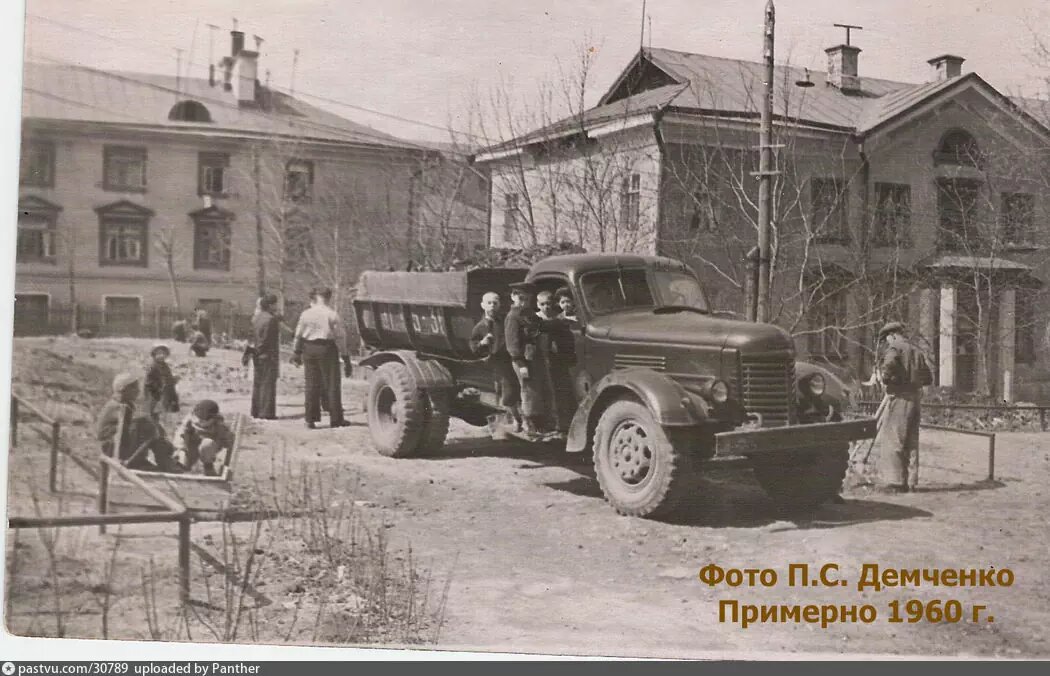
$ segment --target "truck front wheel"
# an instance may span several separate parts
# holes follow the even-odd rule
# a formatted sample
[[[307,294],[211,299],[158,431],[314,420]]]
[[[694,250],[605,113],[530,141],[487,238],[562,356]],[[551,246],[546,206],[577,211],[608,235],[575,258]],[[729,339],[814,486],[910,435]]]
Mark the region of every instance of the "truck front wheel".
[[[596,428],[594,439],[594,463],[596,475],[605,498],[621,514],[633,516],[659,516],[673,511],[688,490],[687,482],[690,472],[688,457],[682,449],[678,448],[644,405],[634,400],[623,399],[614,402],[602,413]]]
[[[426,407],[411,375],[402,363],[388,362],[379,366],[371,378],[368,400],[368,423],[373,445],[380,454],[390,457],[411,457],[418,452],[426,420]]]
[[[768,458],[752,457],[752,464],[756,478],[765,491],[780,509],[787,511],[802,511],[815,509],[839,494],[849,464],[849,445],[837,445],[822,447]]]

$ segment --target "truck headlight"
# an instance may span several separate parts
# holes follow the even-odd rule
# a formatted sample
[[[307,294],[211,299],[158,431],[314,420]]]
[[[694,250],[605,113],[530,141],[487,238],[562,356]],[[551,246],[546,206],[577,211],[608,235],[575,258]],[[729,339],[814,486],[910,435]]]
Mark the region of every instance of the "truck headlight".
[[[725,403],[729,397],[729,386],[725,381],[719,380],[715,380],[708,386],[708,392],[710,399],[716,403],[721,404]]]
[[[810,395],[819,397],[819,396],[823,395],[826,389],[826,383],[824,377],[819,373],[817,374],[813,374],[808,380],[805,385]]]

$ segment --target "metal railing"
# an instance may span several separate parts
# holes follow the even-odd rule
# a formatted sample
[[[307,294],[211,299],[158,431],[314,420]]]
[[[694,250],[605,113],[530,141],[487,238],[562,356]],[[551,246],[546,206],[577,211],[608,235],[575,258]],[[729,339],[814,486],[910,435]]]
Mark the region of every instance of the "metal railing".
[[[1040,431],[1048,431],[1048,423],[1050,406],[1043,406],[1026,404],[1022,405],[1006,404],[997,405],[985,404],[959,404],[924,402],[921,405],[924,410],[939,410],[943,411],[966,410],[991,411],[1007,413],[1013,413],[1027,411],[1035,411],[1039,412]],[[868,400],[856,401],[856,405],[866,411],[874,411],[878,406],[880,402]]]

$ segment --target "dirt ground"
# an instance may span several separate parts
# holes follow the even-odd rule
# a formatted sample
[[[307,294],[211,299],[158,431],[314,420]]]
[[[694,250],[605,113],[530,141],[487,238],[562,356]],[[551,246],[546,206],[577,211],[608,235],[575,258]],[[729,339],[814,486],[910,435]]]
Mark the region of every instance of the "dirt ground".
[[[283,369],[277,422],[251,421],[237,464],[233,498],[272,500],[289,468],[326,477],[353,476],[323,499],[349,504],[389,542],[391,561],[422,566],[437,591],[449,584],[443,624],[436,648],[641,656],[696,656],[786,653],[930,655],[1049,656],[1050,644],[1045,627],[1050,616],[1048,513],[1050,506],[1050,434],[1003,433],[997,437],[996,482],[986,483],[987,457],[984,439],[923,431],[919,492],[894,497],[860,488],[845,492],[846,504],[825,506],[804,520],[782,520],[747,471],[712,471],[699,482],[696,505],[672,523],[618,516],[605,502],[584,459],[527,443],[490,441],[480,430],[455,423],[446,448],[437,458],[389,460],[372,451],[361,405],[365,383],[354,379],[344,387],[353,426],[336,430],[303,428],[299,369]],[[297,526],[285,519],[264,524],[257,548],[272,558],[250,591],[262,631],[244,630],[234,640],[332,642],[330,635],[292,621],[308,604],[297,580],[320,574],[281,548]],[[719,620],[718,602],[727,598],[750,604],[873,604],[879,617],[870,624],[755,623],[747,628]],[[228,411],[247,412],[250,381],[233,351],[214,351],[201,363],[176,354],[180,393],[188,403],[208,392]],[[857,591],[864,563],[903,568],[1011,568],[1016,578],[1011,587],[932,587]],[[145,341],[18,341],[16,356],[32,346],[72,357],[71,363],[118,369]],[[987,606],[993,622],[889,623],[891,600],[950,601]],[[44,453],[26,450],[11,461],[9,514],[33,514],[32,492],[47,498]],[[146,562],[152,553],[170,582],[175,556],[174,525],[125,527],[121,554]],[[71,578],[86,588],[105,565],[114,537],[90,528],[69,536]],[[45,580],[19,585],[16,574],[14,617],[8,624],[16,633],[31,633],[28,616],[39,615],[33,631],[54,634]],[[775,569],[782,579],[775,588],[710,587],[697,581],[698,570],[711,563],[726,567]],[[847,587],[790,587],[785,582],[790,563],[838,564]],[[99,635],[98,605],[85,601],[76,608],[68,604],[68,635]],[[193,527],[196,557],[217,556],[223,526],[204,522]],[[149,637],[142,619],[112,617],[109,637]],[[35,534],[20,533],[23,575],[41,551]],[[202,598],[208,575],[203,564],[193,575],[193,596]],[[162,610],[172,604],[173,583],[157,589]],[[90,512],[91,481],[81,484],[80,508]],[[77,509],[75,497],[68,497],[64,509]],[[8,561],[14,547],[8,530]],[[81,471],[69,464],[67,478]]]

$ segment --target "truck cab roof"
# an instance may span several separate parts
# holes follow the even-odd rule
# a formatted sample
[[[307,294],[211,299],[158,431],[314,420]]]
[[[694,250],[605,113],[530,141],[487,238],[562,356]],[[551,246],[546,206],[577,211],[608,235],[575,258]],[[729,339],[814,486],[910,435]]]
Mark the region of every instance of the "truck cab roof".
[[[679,261],[665,257],[619,253],[598,253],[594,254],[571,254],[548,257],[534,264],[528,274],[528,281],[545,274],[560,273],[572,279],[585,273],[597,270],[605,270],[619,266],[624,268],[637,267],[687,271],[688,267]]]

